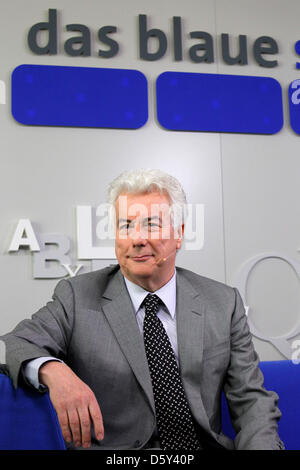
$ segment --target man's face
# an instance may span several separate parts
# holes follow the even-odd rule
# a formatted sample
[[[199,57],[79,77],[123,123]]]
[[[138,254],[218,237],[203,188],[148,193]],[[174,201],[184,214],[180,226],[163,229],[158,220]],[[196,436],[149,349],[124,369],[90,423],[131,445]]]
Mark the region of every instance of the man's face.
[[[181,246],[182,238],[175,235],[170,216],[170,202],[167,195],[155,192],[136,195],[130,194],[121,194],[116,201],[116,255],[122,272],[125,277],[152,292],[167,283],[174,273],[176,252]]]

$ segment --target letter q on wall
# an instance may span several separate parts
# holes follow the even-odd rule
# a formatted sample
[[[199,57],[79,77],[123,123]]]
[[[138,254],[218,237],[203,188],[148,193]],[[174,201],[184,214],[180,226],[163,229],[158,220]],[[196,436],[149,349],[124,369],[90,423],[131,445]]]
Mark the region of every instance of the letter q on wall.
[[[294,271],[300,280],[300,263],[283,254],[274,252],[276,253],[264,253],[256,256],[245,263],[239,270],[235,284],[241,295],[248,318],[249,327],[252,334],[259,339],[270,343],[287,358],[291,359],[295,353],[293,350],[293,344],[290,344],[288,340],[300,334],[300,317],[290,332],[279,336],[273,336],[265,334],[258,329],[252,320],[251,315],[251,307],[247,304],[246,295],[248,279],[251,272],[257,264],[266,259],[278,259],[287,263]]]

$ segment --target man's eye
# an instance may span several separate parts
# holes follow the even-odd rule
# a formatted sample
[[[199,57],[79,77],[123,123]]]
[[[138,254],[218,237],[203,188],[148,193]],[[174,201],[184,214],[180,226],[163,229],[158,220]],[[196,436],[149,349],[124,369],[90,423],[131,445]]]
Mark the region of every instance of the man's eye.
[[[148,225],[149,228],[152,229],[159,229],[159,224],[157,223],[153,223],[149,222]]]
[[[123,224],[119,226],[119,230],[122,231],[128,230],[129,229],[129,225],[131,224],[127,223],[125,224]]]

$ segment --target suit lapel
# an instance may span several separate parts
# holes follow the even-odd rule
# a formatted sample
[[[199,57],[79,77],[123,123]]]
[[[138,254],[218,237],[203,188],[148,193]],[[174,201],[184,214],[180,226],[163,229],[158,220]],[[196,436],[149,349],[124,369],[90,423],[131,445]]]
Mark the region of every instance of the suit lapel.
[[[204,429],[210,432],[210,427],[207,415],[204,408],[201,396],[201,373],[203,350],[204,327],[205,311],[205,305],[199,296],[199,291],[195,289],[191,283],[186,279],[178,268],[176,282],[177,296],[176,307],[177,329],[178,349],[180,370],[184,388],[194,416]]]
[[[147,396],[153,411],[155,410],[151,380],[143,341],[136,319],[133,307],[122,276],[121,271],[118,271],[109,284],[103,295],[102,309],[115,335],[118,342],[134,373],[136,378],[145,392]]]

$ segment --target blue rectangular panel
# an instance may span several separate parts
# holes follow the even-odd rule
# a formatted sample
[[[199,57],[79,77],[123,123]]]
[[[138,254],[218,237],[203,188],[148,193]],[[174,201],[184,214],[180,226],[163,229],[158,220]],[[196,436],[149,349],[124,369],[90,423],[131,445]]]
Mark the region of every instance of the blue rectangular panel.
[[[98,68],[33,65],[20,65],[12,72],[12,114],[18,122],[29,125],[60,126],[110,128],[135,129],[144,125],[148,118],[148,103],[147,80],[141,72],[134,70]]]
[[[288,93],[289,95],[289,106],[290,122],[291,126],[295,133],[300,134],[300,79],[296,79],[290,84]]]
[[[272,78],[264,77],[192,73],[170,72],[164,72],[158,78],[156,84],[157,106],[157,115],[159,123],[165,128],[171,130],[242,133],[271,134],[278,132],[282,128],[283,122],[282,91],[279,82]]]

